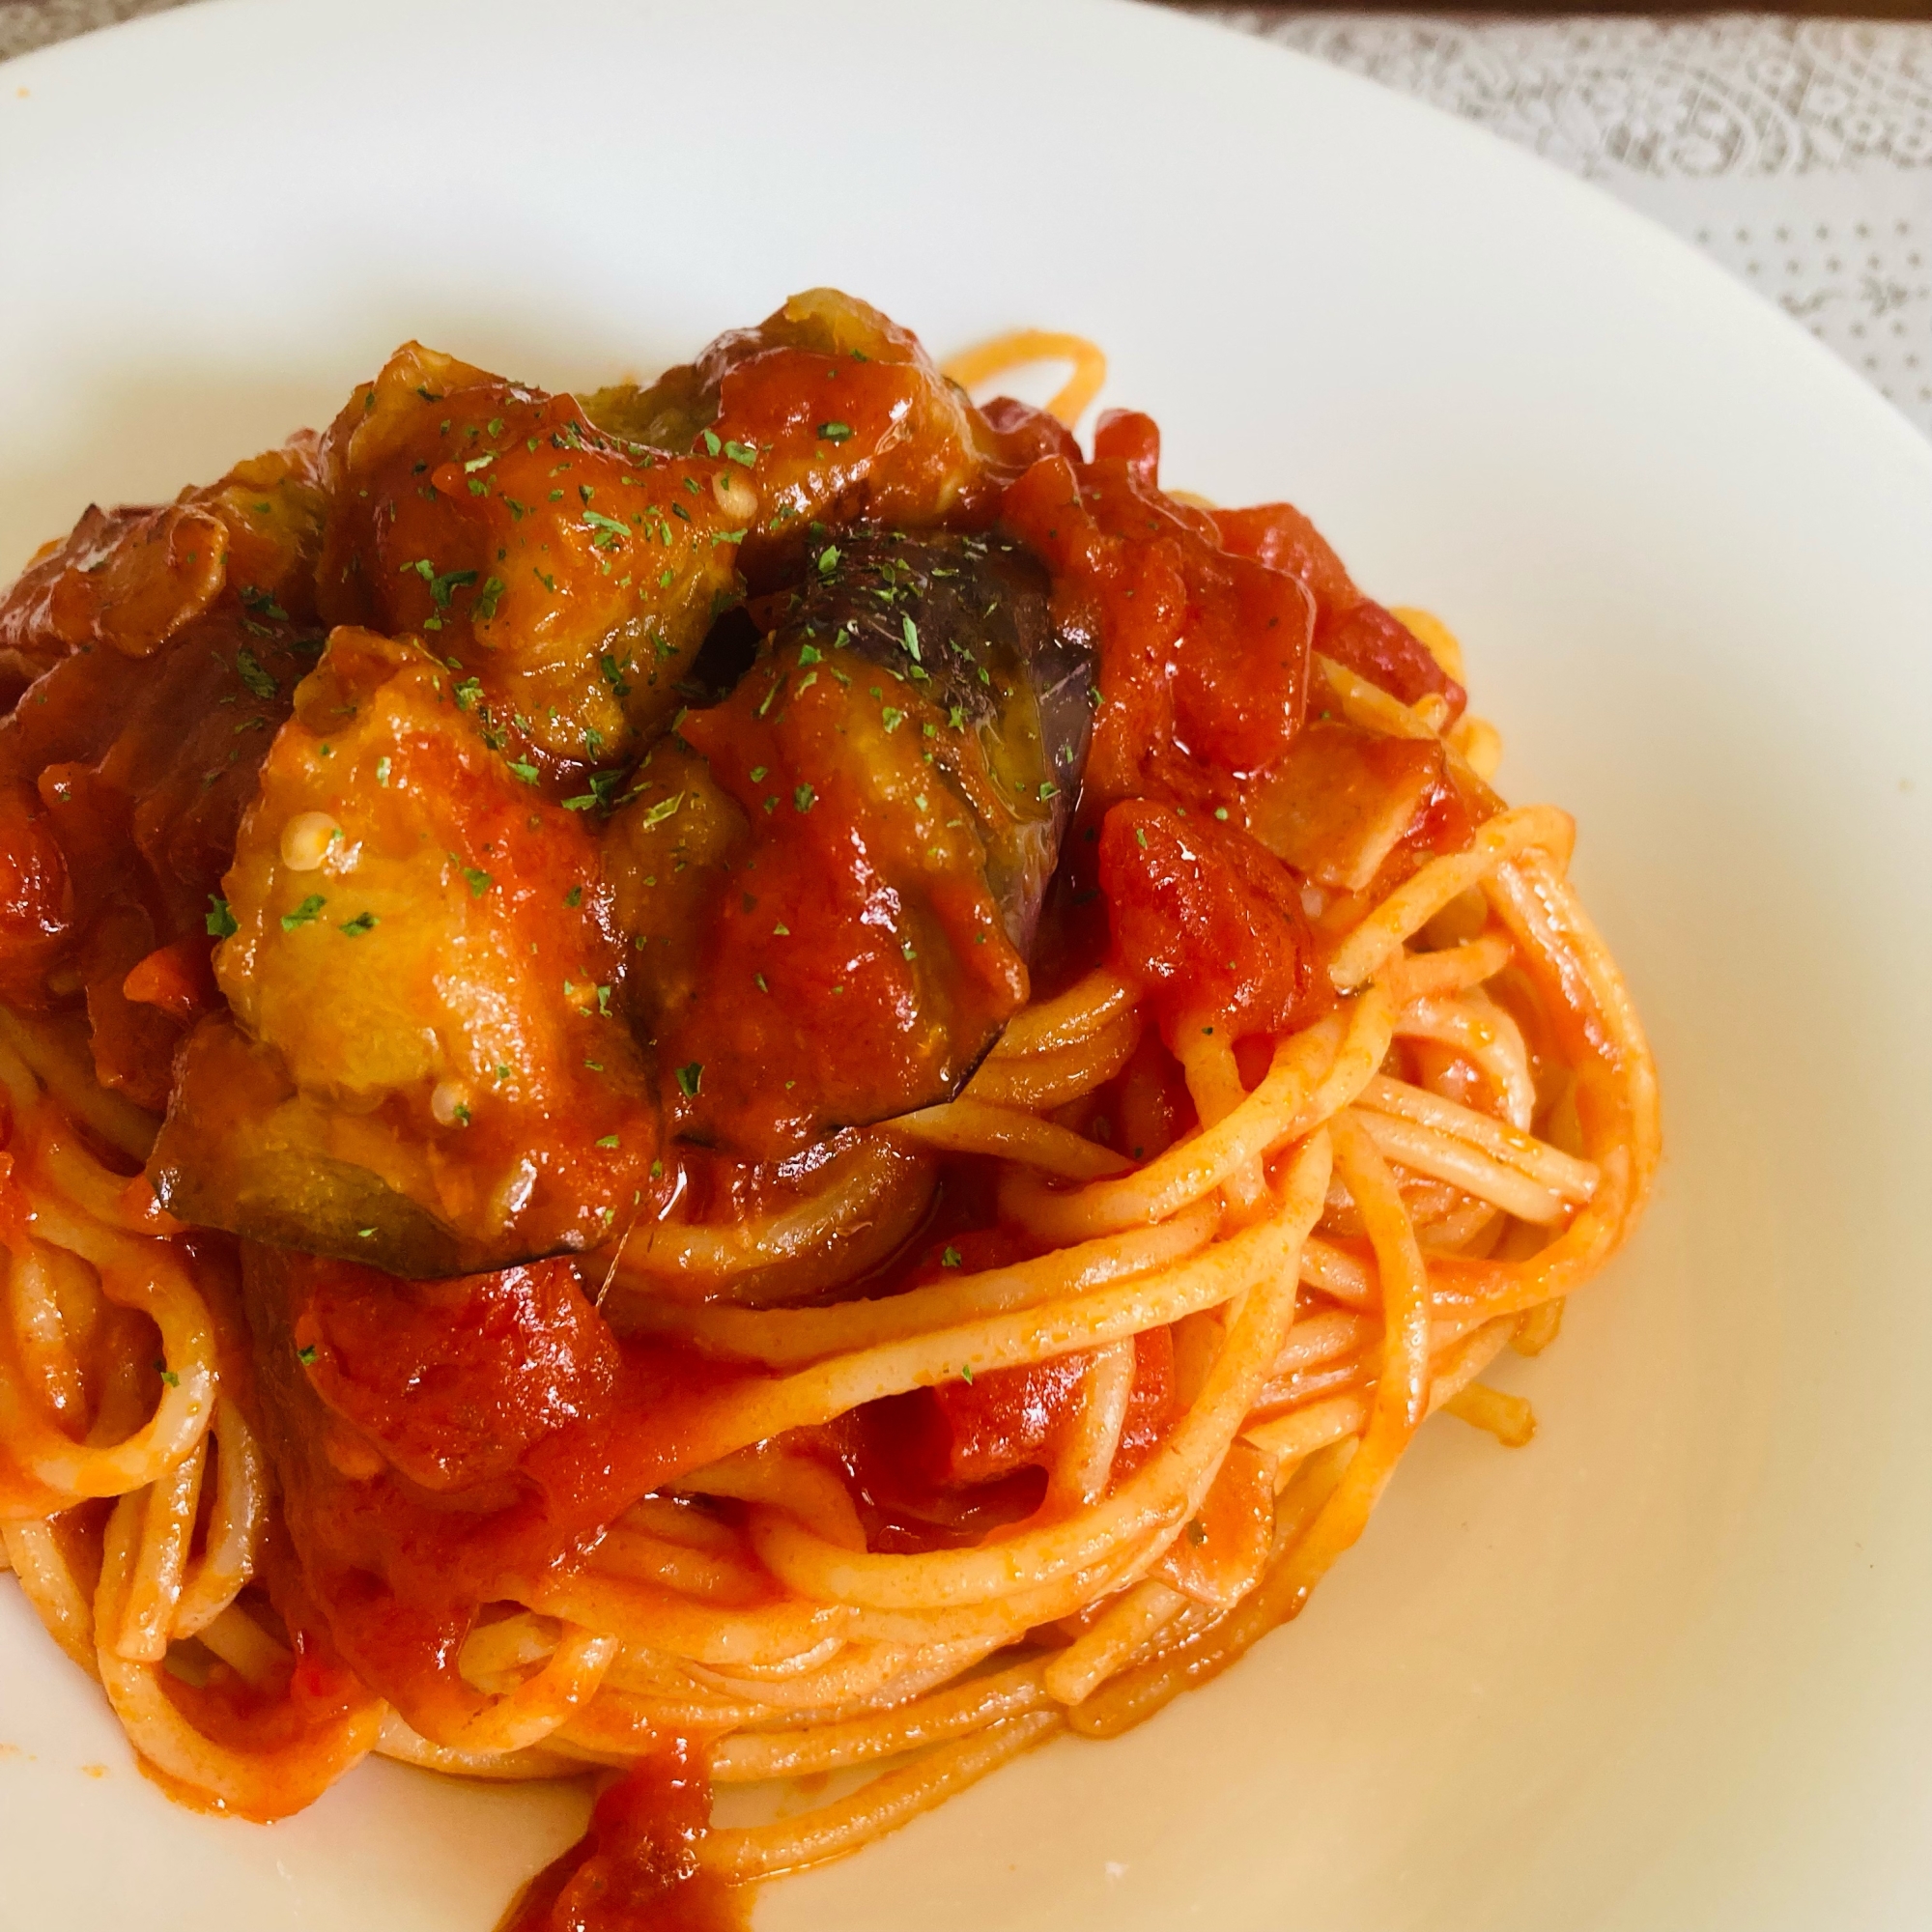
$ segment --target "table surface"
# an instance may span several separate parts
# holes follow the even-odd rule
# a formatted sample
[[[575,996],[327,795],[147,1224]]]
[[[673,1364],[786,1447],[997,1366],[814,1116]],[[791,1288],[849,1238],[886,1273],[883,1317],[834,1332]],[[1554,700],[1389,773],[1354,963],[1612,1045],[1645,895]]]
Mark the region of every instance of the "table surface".
[[[1690,240],[1809,329],[1932,436],[1932,21],[1864,20],[1775,14],[1531,16],[1342,12],[1195,5],[1187,11],[1336,64],[1478,123],[1601,186]],[[0,0],[0,59],[112,23],[192,0]]]

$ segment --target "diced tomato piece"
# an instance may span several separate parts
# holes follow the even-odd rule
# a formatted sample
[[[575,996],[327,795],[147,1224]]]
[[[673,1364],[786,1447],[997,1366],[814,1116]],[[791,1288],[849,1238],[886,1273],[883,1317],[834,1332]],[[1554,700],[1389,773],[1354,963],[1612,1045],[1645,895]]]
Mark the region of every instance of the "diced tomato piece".
[[[185,1025],[220,1003],[212,966],[212,941],[207,937],[190,935],[149,952],[127,974],[122,986],[123,996],[132,1004],[153,1006]]]
[[[357,1264],[316,1260],[302,1270],[307,1298],[295,1317],[295,1336],[315,1389],[326,1404],[376,1441],[398,1467],[426,1488],[443,1491],[514,1468],[530,1444],[599,1405],[617,1376],[617,1347],[609,1327],[585,1298],[568,1263],[554,1261],[442,1282],[407,1282]]]
[[[1173,1044],[1179,1028],[1205,1014],[1236,1036],[1279,1032],[1321,1015],[1331,999],[1293,882],[1283,867],[1243,832],[1146,801],[1129,801],[1109,810],[1099,842],[1099,878],[1109,905],[1113,965],[1150,988],[1164,1036]]]
[[[710,1794],[703,1743],[668,1734],[659,1748],[638,1760],[598,1798],[585,1835],[532,1881],[507,1921],[506,1932],[721,1932],[747,1924],[724,1877],[699,1863],[695,1850],[709,1822]]]
[[[1143,415],[1110,415],[1096,440],[1096,460],[1081,466],[1057,456],[1037,464],[1007,493],[1003,523],[1045,561],[1056,578],[1056,613],[1067,628],[1095,635],[1100,645],[1099,704],[1085,783],[1088,798],[1105,800],[1159,788],[1211,801],[1217,780],[1265,770],[1286,752],[1299,727],[1304,708],[1314,605],[1297,579],[1225,548],[1210,518],[1159,491],[1157,431]]]
[[[984,1484],[1050,1460],[1062,1435],[1077,1415],[1082,1383],[1092,1359],[1091,1351],[1080,1351],[1022,1367],[986,1371],[972,1379],[943,1384],[929,1393],[941,1434],[938,1445],[946,1484]],[[1172,1339],[1162,1326],[1136,1336],[1134,1382],[1114,1466],[1118,1476],[1128,1473],[1150,1455],[1171,1420],[1174,1379]]]

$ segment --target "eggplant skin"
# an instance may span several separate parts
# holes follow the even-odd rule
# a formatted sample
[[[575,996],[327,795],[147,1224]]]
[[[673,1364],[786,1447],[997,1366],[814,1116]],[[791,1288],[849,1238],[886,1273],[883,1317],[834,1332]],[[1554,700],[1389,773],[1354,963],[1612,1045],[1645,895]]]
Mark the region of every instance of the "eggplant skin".
[[[939,739],[941,764],[961,726],[982,760],[988,786],[976,785],[964,770],[946,773],[975,811],[987,843],[988,878],[1010,941],[1029,956],[1044,898],[1074,807],[1091,742],[1095,658],[1091,643],[1054,627],[1048,573],[1025,547],[999,535],[866,533],[823,550],[773,637],[773,648],[844,633],[849,650],[902,679],[949,720]]]

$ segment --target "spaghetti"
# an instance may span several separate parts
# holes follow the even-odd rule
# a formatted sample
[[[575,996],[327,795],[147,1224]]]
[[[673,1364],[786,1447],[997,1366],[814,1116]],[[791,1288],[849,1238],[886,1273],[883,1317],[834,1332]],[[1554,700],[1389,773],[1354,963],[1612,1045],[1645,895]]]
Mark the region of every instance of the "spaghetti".
[[[733,1923],[746,1885],[852,1853],[1062,1730],[1111,1737],[1227,1666],[1299,1608],[1364,1526],[1416,1432],[1436,1408],[1520,1446],[1534,1415],[1478,1378],[1503,1348],[1536,1353],[1641,1213],[1659,1154],[1655,1071],[1623,979],[1567,880],[1572,821],[1494,797],[1495,731],[1462,712],[1462,649],[1434,617],[1374,606],[1287,505],[1225,513],[1161,492],[1148,419],[1103,417],[1090,460],[1056,422],[1005,403],[974,410],[883,317],[821,291],[653,388],[569,403],[508,387],[418,496],[496,510],[517,452],[500,420],[542,409],[558,497],[610,447],[628,486],[679,463],[710,532],[586,480],[562,560],[587,601],[622,567],[692,571],[706,626],[715,569],[742,571],[762,643],[722,681],[776,793],[741,815],[787,834],[913,812],[947,884],[892,952],[957,976],[911,980],[935,1071],[779,1146],[829,1056],[872,970],[854,952],[799,1022],[822,1057],[724,1094],[738,1017],[690,1019],[627,989],[738,888],[704,827],[733,824],[727,707],[645,717],[605,617],[585,665],[625,776],[607,781],[526,713],[537,673],[469,653],[526,589],[431,549],[387,572],[420,609],[330,611],[375,538],[339,528],[346,465],[379,462],[391,391],[457,419],[478,374],[412,349],[330,432],[160,512],[99,514],[0,605],[15,690],[56,701],[89,647],[134,692],[114,747],[48,747],[24,694],[9,725],[0,1191],[0,1548],[53,1640],[100,1683],[144,1767],[190,1804],[267,1820],[303,1806],[371,1750],[459,1777],[605,1779],[588,1836],[513,1909],[518,1929]],[[571,1055],[607,1073],[598,1022],[627,1014],[639,1071],[550,1207],[540,1179],[480,1219],[450,1176],[487,1139],[499,1088],[447,1061],[330,1119],[273,1021],[274,962],[332,920],[345,947],[407,926],[362,792],[303,793],[292,776],[365,756],[354,734],[419,661],[361,639],[430,628],[438,728],[482,735],[529,824],[600,840],[569,895],[636,943],[565,981]],[[133,778],[129,737],[172,703],[197,715],[263,706],[232,808],[185,921],[151,881],[95,904],[72,883],[82,846],[206,788]],[[1051,753],[1057,690],[1020,614],[1008,694],[978,726],[989,763],[946,763],[935,599],[986,559],[984,531],[1045,572],[1055,634],[1098,640],[1076,681],[1084,775]],[[773,724],[881,673],[848,625],[813,631],[810,603],[882,527],[965,531],[967,550],[881,564],[896,660],[867,782],[911,743],[906,789],[855,804]],[[709,1826],[708,1785],[870,1770],[850,1796],[753,1829]],[[1026,331],[950,364],[958,384],[1054,355],[1075,368],[1053,412],[1070,426],[1105,373],[1091,344]],[[443,904],[468,921],[523,889],[509,831],[451,853]],[[165,691],[150,668],[218,623],[238,690]],[[668,926],[618,868],[651,884],[691,873],[705,894]],[[438,783],[391,750],[365,765],[384,795]],[[1006,1009],[961,990],[1010,941]],[[254,1181],[270,1148],[312,1177],[271,1201]],[[577,1086],[504,1133],[556,1139]],[[792,468],[781,432],[809,378],[812,435]],[[1030,864],[1038,895],[1020,906],[1001,881]],[[362,1192],[332,1206],[352,1145]]]

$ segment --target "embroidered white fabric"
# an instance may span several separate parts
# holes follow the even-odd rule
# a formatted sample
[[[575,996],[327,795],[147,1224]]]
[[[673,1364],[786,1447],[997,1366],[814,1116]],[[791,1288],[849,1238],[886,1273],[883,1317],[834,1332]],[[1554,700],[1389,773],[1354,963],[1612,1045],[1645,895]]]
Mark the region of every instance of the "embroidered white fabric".
[[[0,59],[9,58],[100,27],[184,4],[185,0],[0,0]]]
[[[1681,19],[1607,16],[1535,19],[1225,8],[1211,16],[1376,79],[1475,122],[1598,184],[1694,242],[1816,334],[1932,435],[1932,22],[1882,22],[1738,14]]]
[[[1879,22],[1740,14],[1673,19],[1640,16],[1510,17],[1301,11],[1270,6],[1197,9],[1208,16],[1347,68],[1465,117],[1602,185],[1694,242],[1810,328],[1932,435],[1932,22]],[[1,58],[185,0],[0,0]]]

